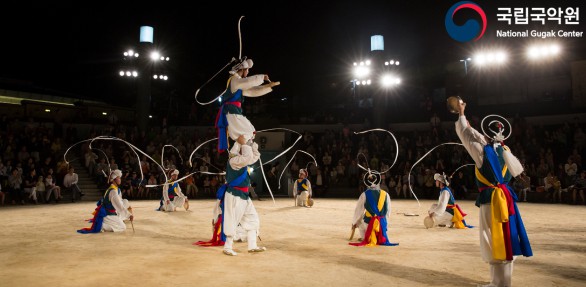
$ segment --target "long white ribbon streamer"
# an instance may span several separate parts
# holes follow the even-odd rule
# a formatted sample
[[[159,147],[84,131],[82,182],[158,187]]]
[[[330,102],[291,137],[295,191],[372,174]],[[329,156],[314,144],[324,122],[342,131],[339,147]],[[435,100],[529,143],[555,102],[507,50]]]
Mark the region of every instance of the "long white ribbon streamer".
[[[379,172],[382,173],[380,174],[385,173],[393,167],[396,162],[398,158],[399,150],[398,146],[398,142],[396,138],[393,133],[387,130],[378,128],[377,129],[373,129],[367,130],[360,132],[353,132],[356,134],[360,134],[376,131],[386,132],[391,135],[395,142],[396,152],[395,158],[393,162],[389,167],[387,170]]]
[[[279,177],[278,183],[280,184],[278,186],[280,190],[281,184],[280,186],[281,180],[281,179],[284,173],[289,165],[293,160],[299,151],[300,152],[304,153],[309,156],[313,159],[313,162],[317,167],[318,165],[316,160],[312,155],[305,151],[301,150],[297,150],[293,155],[289,161],[285,166],[282,171]],[[309,166],[312,162],[308,162],[306,166],[306,169],[307,171]]]
[[[412,194],[415,198],[416,199],[419,206],[420,207],[421,206],[419,201],[411,186],[412,186],[410,182],[411,177],[411,173],[414,167],[428,155],[434,150],[439,147],[445,145],[457,145],[464,146],[460,143],[450,142],[446,143],[443,143],[436,146],[431,149],[419,159],[412,165],[408,175],[408,182],[409,188]]]

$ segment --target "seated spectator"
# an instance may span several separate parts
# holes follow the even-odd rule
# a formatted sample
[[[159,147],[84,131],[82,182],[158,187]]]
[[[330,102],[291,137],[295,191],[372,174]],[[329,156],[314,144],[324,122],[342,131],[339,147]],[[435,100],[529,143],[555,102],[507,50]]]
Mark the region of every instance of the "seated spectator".
[[[48,203],[48,200],[46,200],[46,189],[44,180],[43,176],[39,176],[37,179],[36,186],[36,190],[37,198],[46,203]]]
[[[561,183],[557,177],[553,175],[553,172],[549,172],[547,177],[544,179],[546,195],[546,200],[549,200],[550,197],[552,197],[551,201],[554,203],[556,202],[556,197],[558,198],[560,203],[561,203]]]
[[[1,203],[2,207],[4,205],[5,197],[5,192],[3,192],[1,188],[2,188],[2,185],[0,185],[0,195]]]
[[[572,188],[572,202],[573,204],[577,204],[576,198],[576,194],[579,193],[581,200],[581,204],[586,204],[585,198],[584,196],[584,192],[586,189],[586,170],[583,170],[580,174],[580,176],[576,181]]]
[[[73,167],[70,167],[67,174],[65,175],[63,180],[63,184],[66,188],[72,192],[72,196],[71,201],[75,203],[76,199],[80,198],[85,195],[80,189],[78,186],[78,175],[73,171],[75,171]]]
[[[198,190],[197,186],[195,184],[194,179],[192,174],[185,179],[186,187],[186,196],[189,198],[194,198],[197,196]]]
[[[23,190],[25,194],[29,194],[28,199],[32,200],[36,205],[38,202],[37,197],[37,193],[36,189],[37,181],[36,170],[32,168],[29,172],[29,175],[25,177],[24,188]]]
[[[49,168],[49,171],[45,179],[46,199],[47,202],[49,202],[50,197],[53,192],[54,194],[55,202],[57,203],[62,199],[61,192],[61,188],[55,184],[55,180],[53,178],[53,170]]]

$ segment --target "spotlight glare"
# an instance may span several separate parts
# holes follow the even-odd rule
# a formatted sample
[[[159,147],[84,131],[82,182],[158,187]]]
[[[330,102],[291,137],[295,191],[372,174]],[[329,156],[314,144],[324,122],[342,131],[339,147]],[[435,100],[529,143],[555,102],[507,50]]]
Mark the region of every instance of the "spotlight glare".
[[[156,61],[157,60],[160,58],[160,54],[159,53],[155,51],[156,52],[152,52],[150,56],[152,60]]]
[[[124,74],[124,71],[119,71],[119,75],[122,76],[124,76],[125,72]]]
[[[495,54],[496,60],[497,63],[501,64],[505,62],[506,62],[507,58],[506,54],[504,52],[500,51]]]
[[[125,57],[128,56],[128,52],[124,52],[123,54]]]
[[[137,77],[138,75],[137,71],[133,71],[132,73],[133,77]]]
[[[367,67],[363,66],[359,66],[354,69],[354,73],[357,78],[361,78],[366,76],[370,74],[370,69]]]
[[[132,74],[130,71],[126,71],[126,76],[131,76]]]

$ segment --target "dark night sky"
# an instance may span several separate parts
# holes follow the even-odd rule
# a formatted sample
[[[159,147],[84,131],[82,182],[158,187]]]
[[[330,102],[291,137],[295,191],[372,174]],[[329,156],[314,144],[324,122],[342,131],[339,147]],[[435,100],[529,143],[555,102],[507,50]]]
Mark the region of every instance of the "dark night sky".
[[[277,4],[278,1],[248,1],[244,4],[234,5],[193,2],[189,5],[180,6],[164,0],[157,5],[138,3],[103,4],[96,2],[84,2],[85,9],[79,4],[16,4],[4,9],[0,21],[3,57],[0,61],[0,78],[21,80],[45,89],[73,93],[86,97],[109,101],[125,94],[127,83],[117,73],[121,63],[123,51],[138,44],[139,29],[140,25],[152,25],[155,30],[155,45],[161,52],[170,56],[169,73],[172,80],[166,83],[182,97],[191,98],[196,89],[238,53],[237,21],[240,15],[246,15],[242,22],[243,54],[255,60],[255,66],[250,73],[268,73],[272,80],[281,80],[280,97],[317,97],[329,84],[349,81],[351,63],[368,54],[371,34],[382,34],[385,38],[385,53],[401,59],[406,70],[427,67],[438,67],[462,58],[474,48],[491,43],[495,29],[496,6],[535,7],[540,6],[537,1],[474,1],[486,11],[489,23],[485,37],[474,43],[461,44],[451,39],[446,32],[443,21],[446,11],[458,1],[380,1],[289,1]],[[541,6],[552,7],[585,6],[577,1],[542,2]],[[586,38],[571,40],[572,45],[583,48]],[[228,73],[224,73],[217,79],[224,84]],[[584,23],[575,29],[585,31]],[[581,14],[581,24],[586,22]],[[519,40],[507,40],[512,44]]]

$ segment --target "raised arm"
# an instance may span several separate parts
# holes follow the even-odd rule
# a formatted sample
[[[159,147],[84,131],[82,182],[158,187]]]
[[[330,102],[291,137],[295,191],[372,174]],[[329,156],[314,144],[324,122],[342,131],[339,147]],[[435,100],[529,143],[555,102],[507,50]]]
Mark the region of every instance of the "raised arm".
[[[479,169],[482,165],[483,161],[483,147],[487,144],[486,140],[483,135],[478,132],[478,131],[471,127],[464,114],[465,107],[466,103],[462,103],[460,107],[459,115],[458,121],[456,121],[455,126],[456,132],[461,142],[472,158],[475,162],[476,165]]]
[[[243,78],[237,75],[233,76],[230,82],[230,89],[234,94],[238,90],[242,90],[242,94],[247,97],[258,97],[263,95],[273,90],[269,87],[268,89],[262,89],[259,87],[264,81],[269,76],[261,74],[260,75],[256,75]],[[258,91],[253,90],[257,89]]]

